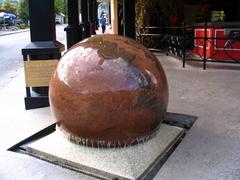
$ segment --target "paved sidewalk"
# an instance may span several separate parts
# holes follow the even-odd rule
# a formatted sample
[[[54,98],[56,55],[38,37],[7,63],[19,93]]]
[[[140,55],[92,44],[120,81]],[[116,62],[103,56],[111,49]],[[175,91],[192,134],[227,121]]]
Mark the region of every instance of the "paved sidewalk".
[[[240,92],[240,66],[238,65],[221,65],[208,63],[208,70],[202,70],[202,68],[187,64],[185,69],[182,68],[182,62],[175,57],[158,54],[158,58],[162,65],[167,75],[169,86],[169,97],[170,95],[168,110],[170,112],[193,115],[198,117],[198,119],[180,144],[160,170],[154,179],[159,180],[236,180],[240,179]],[[76,179],[95,179],[89,176],[54,165],[19,153],[7,152],[6,149],[32,134],[46,127],[53,122],[46,118],[39,118],[49,109],[37,109],[33,111],[25,112],[23,100],[25,94],[23,71],[21,75],[15,79],[6,87],[0,91],[0,163],[0,179],[8,180],[13,179],[28,179],[34,180],[47,179],[51,180]],[[33,119],[27,119],[26,113],[31,113],[36,117]]]
[[[113,34],[111,26],[107,25],[106,28],[104,35],[105,34]],[[102,29],[99,25],[99,27],[96,31],[96,34],[102,34]]]
[[[0,36],[3,36],[17,33],[26,32],[30,30],[29,27],[28,29],[14,30],[0,30]]]
[[[0,30],[0,36],[3,36],[17,33],[26,32],[31,30],[28,28],[27,29],[15,30]],[[111,28],[110,26],[106,26],[106,29],[105,34],[111,34],[113,33]],[[100,26],[98,30],[96,30],[96,34],[102,34],[102,31]]]

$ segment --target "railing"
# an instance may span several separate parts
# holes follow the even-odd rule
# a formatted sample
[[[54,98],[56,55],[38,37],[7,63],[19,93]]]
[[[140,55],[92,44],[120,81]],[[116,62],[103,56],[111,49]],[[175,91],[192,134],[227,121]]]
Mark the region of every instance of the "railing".
[[[141,28],[140,33],[137,37],[137,39],[138,41],[149,49],[155,51],[162,51],[164,48],[163,44],[161,43],[163,38],[164,38],[165,34],[164,29],[161,27],[144,27],[146,28]]]
[[[240,23],[209,23],[205,22],[207,23],[197,24],[192,27],[195,29],[194,44],[194,48],[193,50],[195,54],[199,57],[199,59],[203,61],[203,68],[206,69],[206,64],[208,61],[215,62],[239,63],[240,63]],[[200,35],[197,35],[196,32],[198,30],[202,30],[204,34]],[[219,37],[218,33],[222,31],[222,35]],[[186,59],[183,60],[186,61]]]
[[[184,25],[180,27],[148,27],[142,28],[140,33],[137,37],[137,40],[151,50],[156,51],[163,51],[179,57],[183,60],[183,67],[185,67],[186,61],[191,61],[195,60],[203,62],[203,69],[206,69],[206,64],[208,61],[215,62],[235,62],[240,63],[240,23],[207,23],[197,24],[192,26],[188,26]],[[224,31],[224,37],[218,37],[216,32],[221,32],[219,31]],[[195,33],[197,29],[202,31],[199,35]],[[219,48],[219,44],[224,44],[225,45]]]

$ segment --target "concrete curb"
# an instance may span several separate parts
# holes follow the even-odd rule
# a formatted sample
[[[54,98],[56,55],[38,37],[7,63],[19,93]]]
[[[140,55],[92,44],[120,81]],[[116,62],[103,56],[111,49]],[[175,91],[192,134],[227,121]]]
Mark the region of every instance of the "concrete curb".
[[[25,30],[11,31],[6,31],[8,32],[1,33],[1,30],[0,32],[0,36],[4,36],[18,33],[26,32],[30,30],[31,29],[25,29]]]

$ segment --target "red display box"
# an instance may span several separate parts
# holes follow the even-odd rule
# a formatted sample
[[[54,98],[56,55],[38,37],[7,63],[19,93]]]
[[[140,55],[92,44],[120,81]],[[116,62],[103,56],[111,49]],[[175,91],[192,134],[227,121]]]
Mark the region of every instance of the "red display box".
[[[209,27],[207,30],[206,37],[209,38],[206,42],[206,56],[207,60],[239,60],[240,62],[240,40],[237,40],[230,45],[226,47],[225,48],[225,43],[229,40],[229,36],[225,34],[227,29],[223,28],[219,28]],[[202,59],[204,56],[204,39],[205,29],[203,28],[195,28],[194,33],[195,38],[194,41],[194,54],[200,56]]]

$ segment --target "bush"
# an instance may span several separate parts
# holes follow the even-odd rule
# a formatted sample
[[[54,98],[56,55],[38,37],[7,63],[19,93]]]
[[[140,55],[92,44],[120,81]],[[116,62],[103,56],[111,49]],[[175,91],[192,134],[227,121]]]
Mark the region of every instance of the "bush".
[[[20,29],[25,29],[29,27],[24,23],[19,23],[21,24],[16,24],[16,26]]]
[[[8,26],[9,31],[10,30],[14,30],[12,31],[17,30],[19,29],[19,28],[15,26]]]

